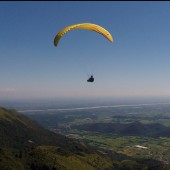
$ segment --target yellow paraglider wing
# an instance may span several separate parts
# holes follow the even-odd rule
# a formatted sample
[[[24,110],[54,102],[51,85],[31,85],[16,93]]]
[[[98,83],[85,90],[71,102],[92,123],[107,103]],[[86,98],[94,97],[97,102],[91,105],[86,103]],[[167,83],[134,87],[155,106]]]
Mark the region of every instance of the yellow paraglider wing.
[[[113,42],[113,40],[112,36],[107,30],[100,26],[95,24],[87,23],[83,23],[81,24],[77,24],[71,25],[65,28],[60,31],[59,31],[54,40],[54,45],[57,46],[59,42],[59,41],[64,34],[71,30],[76,29],[84,29],[94,31],[99,33],[109,40],[111,42]]]

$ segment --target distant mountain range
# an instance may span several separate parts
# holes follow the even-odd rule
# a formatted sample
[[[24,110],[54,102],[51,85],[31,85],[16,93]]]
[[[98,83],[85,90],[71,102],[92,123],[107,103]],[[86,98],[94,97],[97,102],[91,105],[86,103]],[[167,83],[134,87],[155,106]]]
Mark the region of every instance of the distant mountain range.
[[[134,121],[136,122],[126,124],[120,123],[95,123],[72,126],[72,128],[75,128],[83,130],[96,132],[105,133],[111,133],[126,136],[142,136],[159,137],[170,137],[170,127],[167,127],[162,125],[158,123],[146,124],[141,123],[138,121]]]
[[[1,107],[0,110],[0,170],[121,170],[126,169],[137,170],[135,169],[142,170],[146,169],[155,170],[162,170],[162,166],[167,170],[165,166],[161,162],[153,160],[135,160],[128,157],[124,155],[111,153],[104,154],[89,146],[77,140],[68,138],[59,134],[54,133],[41,127],[40,125],[15,111],[16,110],[10,110]]]

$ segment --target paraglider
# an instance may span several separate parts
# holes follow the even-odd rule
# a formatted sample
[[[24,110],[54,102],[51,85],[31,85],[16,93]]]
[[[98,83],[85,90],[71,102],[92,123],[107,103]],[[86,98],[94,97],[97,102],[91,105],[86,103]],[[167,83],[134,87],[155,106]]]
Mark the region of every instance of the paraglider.
[[[100,34],[110,41],[111,42],[113,42],[113,39],[111,34],[104,28],[98,25],[90,23],[79,23],[81,24],[76,24],[68,26],[58,32],[54,39],[54,46],[56,46],[60,43],[59,42],[63,35],[65,35],[68,31],[76,29],[83,29],[92,31],[96,32]],[[86,81],[89,82],[94,82],[94,78],[93,75]]]
[[[59,33],[55,36],[54,41],[54,45],[57,46],[60,40],[64,34],[71,30],[76,29],[84,29],[94,31],[102,35],[106,38],[111,42],[113,42],[113,40],[112,36],[107,30],[100,26],[95,24],[89,23],[80,23],[82,24],[77,24],[71,25],[67,27],[66,27],[58,32]]]
[[[94,82],[94,78],[92,74],[91,77],[86,81],[89,82]]]

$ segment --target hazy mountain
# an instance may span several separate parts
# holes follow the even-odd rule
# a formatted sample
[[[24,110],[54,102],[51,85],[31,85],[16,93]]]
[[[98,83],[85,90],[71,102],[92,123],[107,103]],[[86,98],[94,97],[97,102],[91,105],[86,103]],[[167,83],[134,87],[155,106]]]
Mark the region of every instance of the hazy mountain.
[[[105,133],[111,133],[121,135],[144,136],[159,137],[161,136],[170,137],[170,127],[167,127],[160,124],[159,123],[147,124],[140,123],[139,121],[134,121],[136,122],[126,124],[116,123],[95,123],[79,125],[73,126],[73,128],[77,128],[82,130],[98,132]]]

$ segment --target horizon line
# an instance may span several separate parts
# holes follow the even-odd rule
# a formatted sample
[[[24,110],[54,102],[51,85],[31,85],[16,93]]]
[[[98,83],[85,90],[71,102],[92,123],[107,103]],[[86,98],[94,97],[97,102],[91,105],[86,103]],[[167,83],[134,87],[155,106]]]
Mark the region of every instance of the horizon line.
[[[17,111],[22,113],[29,112],[41,112],[48,111],[46,112],[61,111],[67,111],[82,110],[87,110],[96,109],[105,108],[109,108],[124,107],[133,107],[142,106],[157,105],[166,105],[170,104],[170,103],[152,103],[148,104],[145,103],[141,104],[137,104],[133,105],[129,104],[128,106],[128,104],[124,105],[110,105],[102,106],[104,105],[100,106],[97,106],[85,107],[65,108],[49,109],[43,109],[27,110],[23,110]]]

